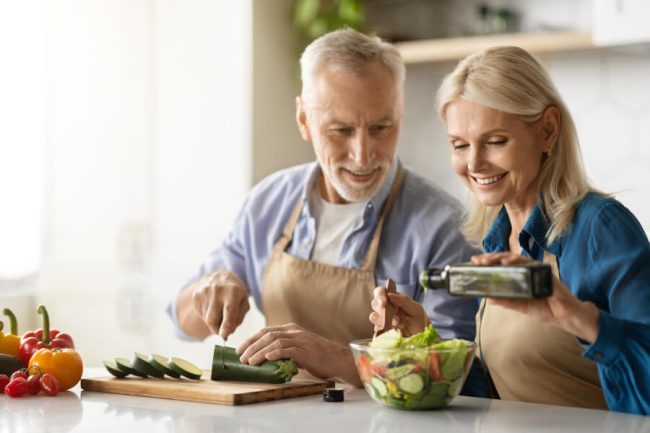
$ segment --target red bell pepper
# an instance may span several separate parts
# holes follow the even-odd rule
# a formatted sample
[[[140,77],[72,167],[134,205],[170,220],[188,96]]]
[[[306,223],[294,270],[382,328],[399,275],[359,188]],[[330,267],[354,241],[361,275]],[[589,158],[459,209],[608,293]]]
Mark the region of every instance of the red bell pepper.
[[[32,355],[40,349],[45,348],[69,348],[74,349],[74,343],[72,337],[68,334],[59,331],[55,329],[50,329],[49,316],[44,306],[42,305],[38,307],[37,312],[43,316],[43,328],[35,331],[26,332],[22,337],[20,341],[19,353],[19,357],[25,366],[27,366]]]

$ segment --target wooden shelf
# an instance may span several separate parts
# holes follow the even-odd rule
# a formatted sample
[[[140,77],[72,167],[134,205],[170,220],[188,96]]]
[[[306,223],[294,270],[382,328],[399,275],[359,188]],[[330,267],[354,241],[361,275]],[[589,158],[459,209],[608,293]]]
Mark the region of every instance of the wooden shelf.
[[[513,45],[521,47],[535,54],[562,52],[595,48],[591,34],[582,32],[550,32],[548,33],[517,33],[455,38],[449,38],[401,42],[396,44],[406,64],[410,64],[455,61],[463,58],[470,54],[492,46]]]

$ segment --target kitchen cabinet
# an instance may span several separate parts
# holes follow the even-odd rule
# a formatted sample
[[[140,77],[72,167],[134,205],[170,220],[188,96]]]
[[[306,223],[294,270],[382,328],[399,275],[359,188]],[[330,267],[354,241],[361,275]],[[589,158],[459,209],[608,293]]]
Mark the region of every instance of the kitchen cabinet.
[[[646,0],[593,0],[594,4],[593,9],[593,29],[592,31],[594,42],[599,45],[610,45],[645,42],[650,41],[650,26],[648,22],[650,19],[650,3]]]
[[[650,2],[643,0],[574,0],[561,2],[554,0],[543,2],[539,0],[522,1],[516,0],[497,2],[464,2],[456,3],[442,0],[434,2],[415,1],[403,2],[384,0],[373,0],[368,2],[370,28],[377,30],[380,35],[395,40],[404,60],[408,64],[456,61],[487,47],[501,45],[518,45],[536,54],[544,54],[597,49],[614,45],[650,42],[650,27],[646,23],[650,15]],[[492,15],[505,14],[507,21],[501,22],[503,28],[511,31],[507,33],[491,33],[485,30],[485,17],[481,18],[476,8],[481,5],[492,7]],[[492,26],[492,30],[500,26]]]

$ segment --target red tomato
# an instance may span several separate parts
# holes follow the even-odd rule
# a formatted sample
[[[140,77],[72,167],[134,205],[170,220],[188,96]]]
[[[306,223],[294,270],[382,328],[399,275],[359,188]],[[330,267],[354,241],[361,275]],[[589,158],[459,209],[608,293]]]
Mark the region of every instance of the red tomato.
[[[27,381],[28,389],[28,393],[32,395],[35,395],[39,393],[41,389],[40,381],[40,377],[36,375],[32,375],[28,377]]]
[[[4,393],[4,390],[6,386],[9,382],[10,381],[9,377],[3,374],[0,374],[0,393]]]
[[[17,378],[22,378],[26,379],[28,378],[28,374],[22,369],[17,371],[16,371],[11,375],[10,380],[13,380]]]
[[[20,377],[12,380],[6,385],[4,390],[5,394],[12,398],[19,397],[28,393],[28,388],[27,379]]]
[[[357,364],[360,377],[364,382],[369,381],[372,375],[370,368],[370,364],[368,358],[362,353],[357,359]]]
[[[59,390],[59,385],[58,381],[55,376],[49,373],[44,373],[40,379],[40,384],[44,394],[48,396],[54,396],[58,394]]]
[[[429,355],[429,375],[430,379],[436,382],[440,380],[441,376],[440,367],[440,357],[439,353],[435,352],[431,352]]]

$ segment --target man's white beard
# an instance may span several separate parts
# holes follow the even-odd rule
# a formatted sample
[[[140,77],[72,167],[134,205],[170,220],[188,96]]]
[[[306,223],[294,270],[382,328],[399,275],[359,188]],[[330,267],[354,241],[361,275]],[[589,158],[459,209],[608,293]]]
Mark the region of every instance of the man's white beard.
[[[323,167],[324,175],[339,195],[348,202],[359,202],[368,200],[376,194],[382,186],[386,179],[390,168],[390,162],[386,163],[379,163],[374,168],[379,168],[380,174],[371,182],[365,185],[358,186],[350,183],[343,178],[342,170],[346,165],[339,165],[332,167]],[[353,172],[358,172],[369,171],[366,169],[354,169],[349,170]]]

